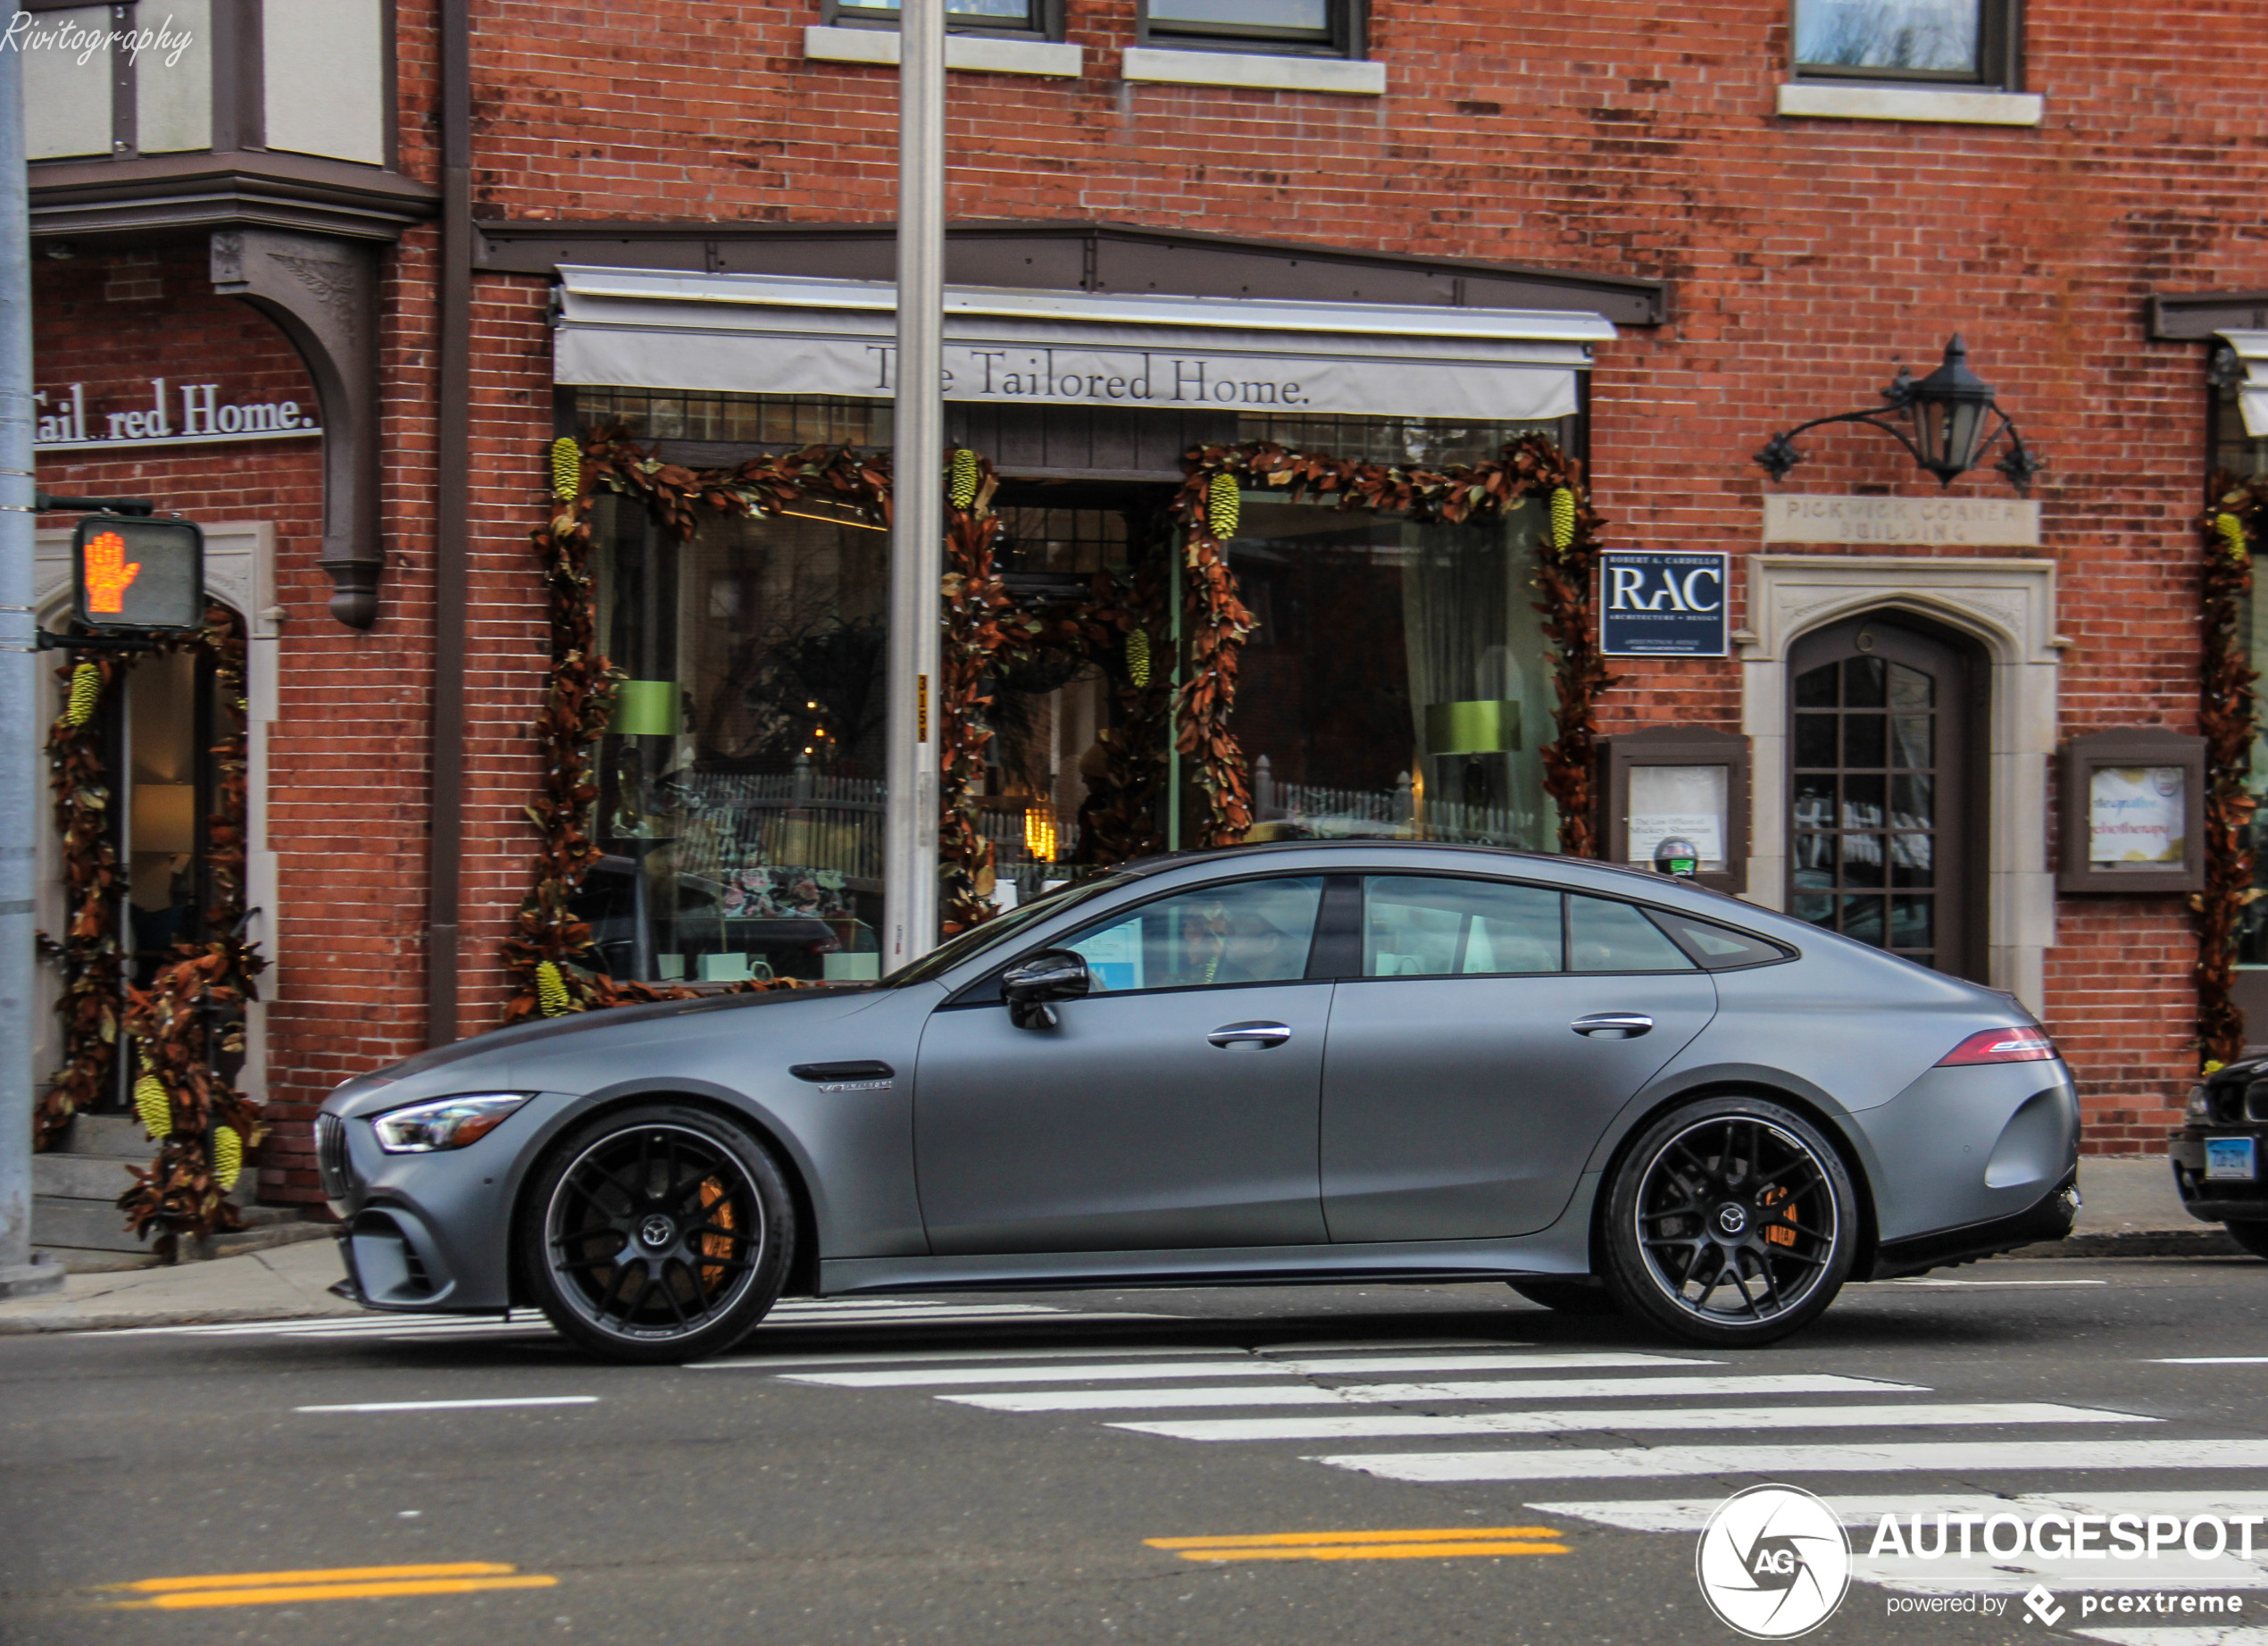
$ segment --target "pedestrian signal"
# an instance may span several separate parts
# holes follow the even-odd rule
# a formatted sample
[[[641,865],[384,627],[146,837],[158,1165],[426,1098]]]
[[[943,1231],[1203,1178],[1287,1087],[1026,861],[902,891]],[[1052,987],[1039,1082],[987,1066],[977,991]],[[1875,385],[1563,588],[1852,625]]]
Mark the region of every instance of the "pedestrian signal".
[[[81,518],[74,533],[73,557],[77,619],[96,631],[190,632],[203,627],[204,605],[202,529],[189,521],[99,514]]]

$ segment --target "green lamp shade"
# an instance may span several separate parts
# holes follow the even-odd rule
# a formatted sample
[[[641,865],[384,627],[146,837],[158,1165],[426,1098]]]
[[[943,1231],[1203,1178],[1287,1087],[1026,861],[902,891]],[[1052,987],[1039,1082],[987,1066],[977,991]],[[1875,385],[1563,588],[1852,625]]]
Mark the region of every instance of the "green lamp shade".
[[[1424,711],[1425,752],[1433,756],[1512,751],[1522,748],[1521,704],[1513,700],[1485,699],[1426,705]]]
[[[618,683],[608,730],[621,736],[674,736],[681,731],[681,689],[677,681],[627,680]]]

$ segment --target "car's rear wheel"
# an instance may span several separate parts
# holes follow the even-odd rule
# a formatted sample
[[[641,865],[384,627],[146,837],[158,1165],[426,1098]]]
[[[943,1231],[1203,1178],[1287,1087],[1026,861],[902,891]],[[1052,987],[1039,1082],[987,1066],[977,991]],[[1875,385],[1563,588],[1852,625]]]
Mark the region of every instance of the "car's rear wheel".
[[[1809,1121],[1783,1106],[1760,1099],[1728,1096],[1676,1109],[1647,1128],[1623,1157],[1610,1185],[1604,1232],[1604,1280],[1624,1310],[1692,1343],[1735,1348],[1772,1341],[1801,1328],[1826,1310],[1849,1273],[1858,1234],[1857,1196],[1837,1151]]]
[[[545,1315],[564,1337],[599,1354],[632,1364],[673,1364],[728,1349],[758,1323],[780,1294],[796,1236],[794,1207],[779,1166],[761,1142],[730,1122],[689,1105],[659,1103],[618,1111],[575,1132],[547,1156],[523,1204],[519,1232],[521,1263]]]
[[[1619,1312],[1614,1299],[1603,1287],[1574,1282],[1542,1281],[1507,1281],[1509,1288],[1524,1299],[1553,1311],[1572,1316],[1591,1317],[1611,1316]]]
[[[2230,1237],[2246,1250],[2256,1256],[2268,1259],[2268,1222],[2227,1222],[2224,1226]]]

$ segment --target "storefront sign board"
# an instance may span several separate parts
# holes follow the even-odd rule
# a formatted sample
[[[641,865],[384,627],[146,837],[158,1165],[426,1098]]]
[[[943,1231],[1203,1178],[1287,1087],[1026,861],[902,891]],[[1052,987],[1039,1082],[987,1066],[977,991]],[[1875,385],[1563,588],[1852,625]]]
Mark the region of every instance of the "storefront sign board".
[[[99,400],[90,408],[84,381],[35,392],[35,451],[105,449],[317,437],[322,432],[319,417],[295,401],[246,401],[223,396],[220,383],[176,383],[149,379],[146,393],[120,403]]]
[[[1764,497],[1763,541],[1766,544],[1847,544],[2037,547],[2041,544],[2039,503],[2027,499],[1962,497],[1920,497],[1775,494]]]
[[[1728,555],[1716,551],[1608,551],[1601,556],[1600,619],[1601,650],[1604,655],[1632,656],[1724,656],[1728,649],[1727,597]]]
[[[1610,325],[1593,315],[1357,305],[1240,304],[1237,301],[948,289],[942,391],[948,401],[1453,418],[1510,422],[1557,420],[1578,411],[1577,372],[1588,364],[1589,338],[1613,336]],[[718,392],[887,398],[895,394],[896,356],[891,288],[872,282],[675,276],[646,272],[563,268],[554,374],[560,384],[680,389]]]

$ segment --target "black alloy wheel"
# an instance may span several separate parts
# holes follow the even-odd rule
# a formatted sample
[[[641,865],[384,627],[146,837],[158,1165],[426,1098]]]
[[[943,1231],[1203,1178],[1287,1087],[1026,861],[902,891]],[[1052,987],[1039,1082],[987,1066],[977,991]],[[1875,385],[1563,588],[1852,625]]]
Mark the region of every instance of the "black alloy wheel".
[[[1508,1288],[1527,1300],[1560,1314],[1579,1317],[1598,1317],[1613,1316],[1620,1312],[1614,1298],[1602,1286],[1574,1281],[1507,1281]]]
[[[783,1285],[796,1234],[793,1202],[771,1153],[743,1130],[702,1108],[656,1103],[605,1116],[568,1138],[548,1156],[523,1204],[520,1232],[522,1266],[552,1325],[569,1340],[610,1358],[638,1364],[674,1364],[729,1349],[763,1317]]]
[[[1792,1110],[1762,1099],[1721,1097],[1676,1110],[1650,1126],[1623,1157],[1610,1187],[1604,1227],[1606,1285],[1627,1310],[1688,1341],[1719,1348],[1761,1344],[1786,1336],[1816,1318],[1830,1303],[1851,1271],[1859,1221],[1855,1191],[1838,1152],[1813,1125]]]

